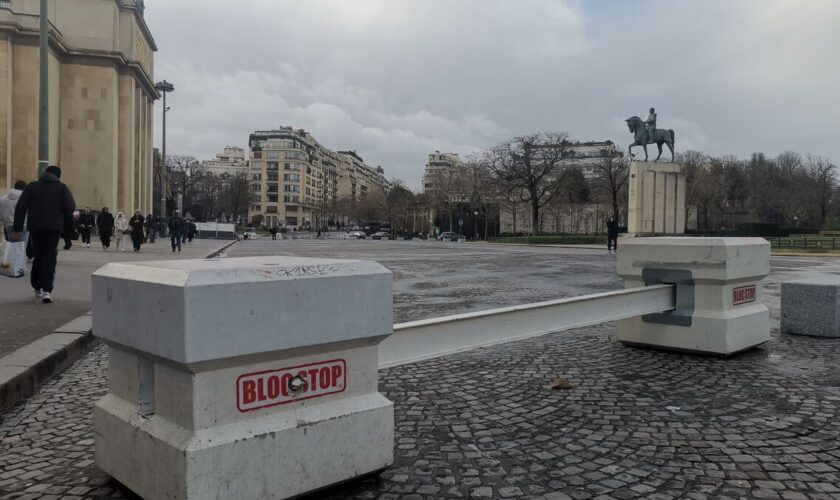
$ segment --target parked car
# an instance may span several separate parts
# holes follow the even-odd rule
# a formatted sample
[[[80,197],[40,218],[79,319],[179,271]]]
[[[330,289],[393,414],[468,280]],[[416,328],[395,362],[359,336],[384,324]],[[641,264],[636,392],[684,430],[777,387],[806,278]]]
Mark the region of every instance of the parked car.
[[[384,231],[380,231],[375,233],[371,236],[372,239],[377,240],[386,239],[386,240],[390,238],[390,234]]]
[[[453,241],[457,242],[459,239],[459,235],[454,232],[448,231],[440,234],[439,239],[441,241]]]
[[[366,234],[362,231],[354,231],[350,233],[350,236],[357,239],[364,239],[366,238]]]

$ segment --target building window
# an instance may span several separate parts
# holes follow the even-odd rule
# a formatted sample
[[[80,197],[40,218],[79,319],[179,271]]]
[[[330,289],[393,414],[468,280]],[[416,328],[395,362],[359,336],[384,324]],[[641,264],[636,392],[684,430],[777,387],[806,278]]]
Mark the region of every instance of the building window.
[[[278,195],[276,194],[268,194],[267,197],[267,201],[271,203],[275,203],[278,202]]]
[[[291,151],[285,153],[285,158],[288,159],[295,159],[302,160],[306,159],[306,154],[301,152]]]
[[[298,207],[296,206],[289,206],[285,209],[289,212],[296,212],[298,211]]]
[[[270,171],[277,171],[279,166],[279,163],[277,162],[268,162],[267,165],[267,170]]]
[[[278,159],[281,157],[280,156],[279,152],[275,151],[267,151],[266,154],[266,158],[269,159]]]
[[[261,159],[262,157],[262,152],[260,151],[254,151],[252,155],[254,159]]]
[[[284,174],[284,181],[297,182],[301,181],[300,180],[300,175],[298,174]]]
[[[275,206],[270,206],[266,207],[266,213],[277,213],[277,207]]]
[[[272,181],[276,182],[277,180],[278,182],[278,174],[275,172],[269,172],[267,175],[267,181],[271,182]]]
[[[284,190],[286,192],[300,192],[300,187],[296,185],[285,185]]]
[[[297,217],[288,217],[287,215],[286,220],[286,224],[289,225],[296,226],[297,224]]]

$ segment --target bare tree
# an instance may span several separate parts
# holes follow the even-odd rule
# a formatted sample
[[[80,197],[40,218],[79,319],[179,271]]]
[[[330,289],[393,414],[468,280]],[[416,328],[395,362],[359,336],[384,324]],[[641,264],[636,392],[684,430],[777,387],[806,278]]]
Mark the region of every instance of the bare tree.
[[[808,156],[805,163],[805,168],[811,195],[813,202],[815,221],[820,229],[824,226],[830,208],[833,202],[836,192],[836,166],[826,159],[819,156]]]
[[[568,135],[562,132],[556,133],[534,134],[515,138],[500,144],[490,150],[486,159],[486,163],[498,181],[509,184],[520,189],[531,210],[531,232],[537,234],[540,228],[540,211],[550,200],[560,181],[559,171],[565,145]]]
[[[626,188],[629,174],[629,160],[623,157],[622,153],[614,148],[603,151],[600,159],[593,167],[595,174],[594,185],[597,190],[609,197],[612,208],[612,215],[616,221],[621,221],[619,205],[619,199],[622,191]]]
[[[166,159],[166,166],[169,172],[167,179],[170,184],[171,190],[175,196],[181,195],[183,208],[192,206],[192,195],[195,190],[196,183],[200,180],[204,169],[201,163],[192,156],[178,155],[168,155]]]
[[[414,194],[407,188],[401,180],[397,179],[392,179],[389,186],[384,195],[378,198],[380,206],[380,211],[388,222],[393,230],[397,229],[406,230],[406,215],[412,205]]]
[[[465,182],[464,170],[462,164],[457,164],[437,172],[430,179],[431,188],[428,190],[431,195],[432,202],[435,207],[445,211],[448,215],[449,221],[449,230],[453,232],[454,222],[454,213],[457,206],[465,201],[467,196]]]
[[[249,178],[245,172],[238,172],[230,177],[224,186],[220,195],[222,209],[228,216],[231,221],[241,220],[246,221],[249,206],[254,196]]]

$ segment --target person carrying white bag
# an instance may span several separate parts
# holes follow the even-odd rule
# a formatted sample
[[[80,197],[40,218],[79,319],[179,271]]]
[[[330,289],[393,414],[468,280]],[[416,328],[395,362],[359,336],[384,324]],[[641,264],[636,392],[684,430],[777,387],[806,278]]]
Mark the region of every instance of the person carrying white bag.
[[[0,198],[0,224],[2,224],[6,241],[0,250],[0,275],[12,277],[20,277],[26,274],[26,247],[28,235],[28,231],[22,231],[19,237],[16,241],[13,234],[14,213],[16,206],[22,192],[26,185],[24,181],[18,180],[10,191]]]
[[[17,241],[7,240],[3,246],[2,257],[0,260],[0,275],[17,278],[26,275],[26,265],[27,261],[26,254],[26,241]]]

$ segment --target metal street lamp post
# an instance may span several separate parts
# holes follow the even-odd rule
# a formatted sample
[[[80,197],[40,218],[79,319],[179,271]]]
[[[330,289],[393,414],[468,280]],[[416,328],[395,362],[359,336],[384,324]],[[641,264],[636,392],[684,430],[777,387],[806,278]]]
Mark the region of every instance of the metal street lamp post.
[[[174,86],[165,80],[155,84],[155,89],[162,93],[162,103],[163,107],[162,120],[162,141],[161,164],[160,187],[161,191],[160,210],[161,218],[165,221],[167,216],[166,207],[166,179],[167,175],[166,168],[166,114],[169,109],[166,105],[166,94],[174,91]]]
[[[477,210],[473,212],[475,216],[474,219],[474,223],[475,241],[478,241],[478,216],[479,212]]]
[[[37,169],[39,178],[44,172],[49,163],[48,135],[49,131],[48,118],[49,93],[48,80],[48,34],[49,29],[48,10],[48,0],[41,0],[40,5],[39,72],[39,122],[38,157]]]

